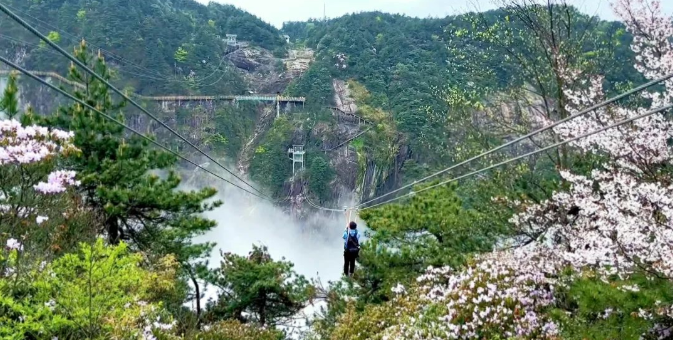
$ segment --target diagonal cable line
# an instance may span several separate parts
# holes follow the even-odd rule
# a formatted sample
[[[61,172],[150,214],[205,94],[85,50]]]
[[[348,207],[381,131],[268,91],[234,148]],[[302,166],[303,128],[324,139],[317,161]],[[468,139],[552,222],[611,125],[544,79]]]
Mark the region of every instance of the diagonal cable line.
[[[20,13],[26,17],[30,18],[36,22],[35,26],[40,24],[48,29],[53,30],[57,32],[61,35],[67,37],[73,42],[77,42],[81,37],[76,36],[73,34],[65,31],[55,26],[55,24],[51,24],[34,16],[30,14],[24,10],[20,10],[13,6],[9,5],[5,5],[10,9],[15,12]],[[97,45],[91,44],[91,46],[101,50],[112,59],[126,64],[131,67],[137,68],[149,72],[146,74],[157,77],[162,77],[162,75],[151,70],[138,65],[121,57],[102,47]]]
[[[107,119],[123,127],[151,143],[179,158],[216,177],[237,188],[257,197],[267,200],[268,199],[250,191],[222,177],[194,162],[138,131],[109,115],[104,113],[69,93],[45,81],[38,76],[33,74],[29,71],[1,56],[0,57],[0,61],[17,70],[40,83],[89,109]]]
[[[577,113],[562,119],[551,124],[533,131],[523,136],[506,143],[466,160],[406,185],[357,205],[355,208],[358,208],[372,202],[391,195],[403,190],[414,186],[419,183],[435,177],[489,155],[504,148],[515,144],[542,132],[549,130],[561,124],[605,106],[638,92],[667,80],[673,77],[673,73],[664,76],[641,85],[631,90],[625,92],[600,103],[596,104]]]
[[[334,212],[343,212],[347,210],[348,209],[340,209],[328,208],[320,206],[314,203],[306,196],[305,195],[305,199],[308,204],[314,208],[320,210]]]
[[[504,161],[454,178],[449,179],[434,185],[421,189],[417,191],[413,191],[404,195],[403,195],[359,210],[366,210],[407,197],[456,181],[469,177],[518,160],[540,153],[544,152],[549,150],[595,134],[638,120],[663,111],[673,109],[673,104],[670,104],[648,111],[640,115],[627,119],[621,121],[581,135],[553,144],[544,148],[533,151]]]
[[[350,138],[349,138],[343,142],[332,148],[323,151],[333,151],[339,148],[357,138],[369,131],[373,129],[373,127],[370,127],[360,132],[354,136]]]
[[[26,46],[30,46],[34,48],[39,48],[39,44],[35,43],[32,43],[1,34],[0,35],[0,39],[8,40],[9,41]],[[120,68],[118,69],[110,69],[112,70],[131,75],[143,78],[160,81],[165,81],[165,79],[161,79],[156,77],[146,75],[141,73],[137,73]],[[45,50],[45,52],[55,55],[59,55],[58,51],[49,50]]]
[[[50,40],[44,35],[38,31],[24,20],[16,15],[3,4],[0,2],[0,10],[49,45],[71,61],[80,67],[103,83],[109,88],[147,115],[166,129],[214,163],[255,191],[264,196],[267,196],[260,190],[248,183],[198,147],[192,143],[169,126],[114,86],[83,63]]]
[[[184,80],[175,79],[171,77],[163,75],[160,73],[141,66],[97,45],[91,44],[91,46],[100,50],[108,57],[111,59],[146,72],[147,73],[134,73],[120,69],[121,72],[152,80],[172,82],[188,82]],[[221,68],[225,58],[220,58],[220,63],[211,74],[205,77],[197,79],[197,88],[211,86],[223,78],[226,73]],[[70,38],[71,41],[75,42],[80,38],[70,33],[66,32],[54,25],[48,23],[24,11],[19,10],[9,5],[5,5],[10,9],[32,19],[43,26],[54,30],[60,34]],[[222,74],[218,81],[207,85],[203,85],[202,82],[206,79],[213,77],[220,70]]]

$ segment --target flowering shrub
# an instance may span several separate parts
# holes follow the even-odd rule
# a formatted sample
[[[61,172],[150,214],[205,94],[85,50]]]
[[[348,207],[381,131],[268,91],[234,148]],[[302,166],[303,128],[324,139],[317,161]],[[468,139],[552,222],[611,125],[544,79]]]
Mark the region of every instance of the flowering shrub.
[[[345,314],[333,334],[333,338],[384,339],[483,339],[506,338],[531,339],[556,339],[559,334],[559,326],[544,312],[556,301],[553,294],[555,282],[548,279],[532,262],[527,266],[517,265],[521,259],[509,252],[499,252],[481,258],[461,271],[455,271],[449,267],[435,268],[429,267],[425,274],[417,278],[417,284],[409,289],[400,285],[393,288],[396,298],[382,306],[368,307],[362,315],[355,317],[352,310]],[[521,271],[525,266],[529,271]]]
[[[0,241],[9,249],[24,249],[27,243],[31,243],[30,247],[40,247],[44,249],[45,243],[55,246],[54,250],[62,249],[57,239],[71,231],[65,224],[72,216],[75,208],[70,200],[64,199],[64,195],[68,187],[79,185],[79,181],[75,180],[75,172],[54,169],[60,159],[79,151],[72,144],[73,133],[64,131],[37,126],[23,126],[15,120],[0,120],[0,193]],[[74,222],[68,224],[74,227]]]
[[[35,190],[41,193],[46,194],[60,193],[64,192],[68,186],[76,186],[80,184],[80,182],[75,180],[75,175],[76,175],[74,171],[56,171],[49,174],[47,182],[40,182],[34,186]]]
[[[333,58],[335,62],[334,66],[338,69],[345,69],[347,68],[348,60],[347,62],[348,58],[344,53],[336,53]]]
[[[472,339],[495,338],[499,336],[506,338],[514,337],[527,339],[554,338],[558,335],[558,326],[541,312],[554,301],[552,284],[540,272],[519,272],[516,268],[496,259],[483,259],[458,273],[449,268],[429,268],[425,275],[420,276],[417,280],[420,285],[418,289],[424,302],[423,307],[413,314],[403,317],[403,322],[386,330],[384,339],[395,338],[423,338]],[[504,253],[498,255],[508,257]]]
[[[73,133],[55,129],[51,131],[45,127],[35,126],[31,126],[23,127],[17,120],[0,120],[0,165],[23,164],[31,164],[49,160],[59,155],[63,155],[76,150],[71,143]]]
[[[661,113],[570,143],[578,152],[602,155],[604,162],[585,176],[565,170],[560,173],[570,190],[553,193],[551,198],[538,204],[522,205],[521,211],[510,220],[531,242],[535,253],[546,258],[554,268],[571,267],[575,275],[563,305],[569,308],[557,318],[567,325],[568,335],[585,338],[595,322],[601,326],[592,334],[612,334],[619,338],[637,336],[658,338],[670,336],[673,320],[667,313],[672,302],[670,294],[659,287],[669,287],[673,274],[673,188],[670,167],[673,160],[673,123]],[[637,55],[635,68],[647,79],[655,79],[673,72],[673,18],[662,16],[659,1],[633,0],[618,0],[613,7],[634,37],[632,48]],[[673,102],[673,82],[669,78],[660,91],[643,91],[642,96],[646,105],[639,107],[612,104],[553,128],[561,139],[571,138],[642,114]],[[567,68],[562,76],[569,87],[563,89],[568,99],[567,110],[573,114],[604,99],[602,76],[594,76],[588,81],[579,80],[579,72]],[[639,275],[645,275],[646,280],[638,280]],[[597,277],[587,280],[586,274]]]
[[[513,217],[512,222],[527,234],[550,240],[548,253],[558,255],[558,259],[578,269],[588,266],[603,268],[609,266],[612,273],[630,274],[634,269],[644,269],[655,274],[673,278],[673,188],[668,168],[673,160],[673,148],[668,144],[673,136],[673,124],[662,113],[571,143],[582,152],[592,152],[604,155],[609,159],[598,169],[593,170],[588,177],[562,170],[561,175],[570,185],[569,192],[556,192],[551,199],[540,204],[525,207],[523,212]],[[673,47],[669,39],[673,36],[672,18],[661,16],[658,1],[645,1],[619,0],[614,7],[634,36],[632,48],[638,55],[636,67],[647,79],[655,79],[673,71]],[[641,114],[647,110],[671,103],[673,96],[673,81],[668,79],[662,92],[644,92],[643,96],[651,101],[649,107],[630,108],[612,105],[561,125],[554,130],[563,138],[570,138]],[[595,77],[588,83],[564,89],[569,99],[568,110],[573,113],[604,98],[601,77]],[[569,84],[576,74],[569,69],[565,75]]]

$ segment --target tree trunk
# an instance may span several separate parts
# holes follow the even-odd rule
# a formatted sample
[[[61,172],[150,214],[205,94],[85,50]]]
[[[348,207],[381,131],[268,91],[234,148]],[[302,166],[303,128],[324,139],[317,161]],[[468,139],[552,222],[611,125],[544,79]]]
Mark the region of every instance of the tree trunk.
[[[105,222],[105,223],[107,229],[109,242],[114,245],[119,244],[121,238],[120,235],[120,229],[119,224],[117,218],[113,217],[108,217]]]
[[[266,316],[266,298],[262,298],[261,302],[259,305],[258,312],[259,310],[259,321],[262,326],[265,326],[267,317]]]
[[[191,269],[189,269],[189,274],[193,284],[194,284],[195,289],[196,309],[197,322],[197,326],[199,326],[201,322],[201,311],[200,294],[200,290],[198,282],[196,278],[193,274]]]

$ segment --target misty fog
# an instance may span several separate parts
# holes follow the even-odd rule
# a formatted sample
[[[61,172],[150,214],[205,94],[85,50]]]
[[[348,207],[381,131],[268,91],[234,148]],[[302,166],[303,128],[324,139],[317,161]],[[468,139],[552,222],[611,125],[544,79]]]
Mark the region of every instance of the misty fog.
[[[286,259],[294,264],[295,271],[309,279],[319,278],[323,284],[340,279],[343,266],[343,242],[342,235],[347,223],[344,212],[333,212],[318,210],[305,203],[302,206],[302,218],[294,218],[283,207],[275,205],[268,201],[255,197],[229,185],[220,185],[223,182],[208,175],[198,175],[198,186],[193,177],[181,190],[209,185],[218,189],[217,199],[224,201],[222,206],[204,214],[207,218],[217,221],[217,226],[205,234],[194,239],[195,242],[213,242],[217,244],[209,259],[211,269],[219,267],[221,258],[220,251],[246,255],[251,251],[253,244],[266,246],[274,260]],[[216,288],[207,287],[203,301],[216,297]],[[358,222],[358,229],[364,228],[361,221],[352,216],[352,219]],[[286,201],[279,205],[287,205]]]

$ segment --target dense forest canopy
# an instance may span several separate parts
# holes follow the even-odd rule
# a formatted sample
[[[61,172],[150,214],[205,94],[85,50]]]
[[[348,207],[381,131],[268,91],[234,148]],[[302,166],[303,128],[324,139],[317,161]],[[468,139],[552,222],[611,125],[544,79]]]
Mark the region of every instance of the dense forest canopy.
[[[330,79],[325,73],[329,70],[332,77],[358,80],[371,92],[370,104],[392,113],[400,131],[406,134],[411,144],[414,160],[423,163],[436,161],[442,165],[451,160],[443,156],[452,146],[446,142],[452,137],[445,127],[456,111],[462,109],[452,101],[453,90],[458,89],[463,103],[469,105],[471,101],[490,98],[494,95],[535,81],[521,71],[514,58],[509,58],[505,46],[476,36],[474,31],[485,25],[504,21],[509,13],[505,10],[494,10],[482,13],[473,13],[439,19],[421,19],[378,12],[353,14],[326,21],[292,22],[284,24],[282,31],[291,36],[298,43],[315,48],[317,52],[317,60],[301,82],[311,83],[313,92],[317,87],[329,89],[324,82]],[[642,82],[642,77],[631,68],[634,56],[629,47],[630,36],[620,23],[606,21],[580,13],[573,8],[573,29],[591,37],[578,53],[601,55],[597,66],[611,85]],[[310,100],[329,102],[332,96],[315,94]],[[514,45],[512,53],[530,53],[524,45]],[[522,30],[524,23],[511,20],[512,31]],[[336,67],[337,54],[345,55],[345,62]],[[608,44],[612,51],[603,51]]]
[[[240,40],[280,53],[285,50],[285,42],[277,29],[254,16],[233,6],[211,2],[207,7],[192,0],[110,1],[67,0],[23,1],[12,1],[6,3],[46,34],[52,32],[51,36],[63,47],[74,45],[84,38],[94,47],[102,49],[111,64],[118,67],[123,84],[142,94],[184,94],[188,93],[211,94],[241,94],[246,88],[243,81],[222,59],[227,47],[224,41],[226,34],[236,34]],[[0,42],[4,49],[24,48],[28,54],[26,65],[32,69],[48,71],[58,70],[63,61],[46,48],[40,47],[38,40],[16,24],[8,20],[1,20],[0,25],[3,36]]]
[[[228,160],[272,197],[263,203],[238,191],[216,192],[211,178],[181,164],[173,153],[159,150],[99,112],[139,126],[143,132],[163,142],[174,136],[143,124],[138,111],[85,70],[62,61],[52,49],[3,16],[0,25],[0,53],[33,70],[58,72],[69,81],[51,79],[82,102],[55,101],[57,108],[27,103],[54,95],[13,72],[2,78],[0,137],[0,337],[11,339],[279,339],[671,339],[673,332],[673,176],[673,13],[663,13],[658,0],[616,0],[611,4],[620,22],[610,22],[582,13],[564,1],[502,0],[498,10],[428,20],[378,12],[352,14],[330,20],[286,23],[281,31],[233,6],[182,0],[9,0],[6,4],[80,61],[125,90],[145,94],[241,94],[266,81],[288,95],[307,96],[306,103],[202,103],[140,102],[218,159]],[[258,217],[293,216],[262,223],[289,236],[280,254],[300,253],[300,260],[319,262],[318,255],[357,260],[357,270],[327,283],[300,268],[262,244],[249,245],[249,253],[220,248],[213,264],[214,230],[231,239],[255,229]],[[569,120],[613,95],[663,77],[658,84]],[[229,33],[253,47],[237,49],[237,60],[223,58],[234,52],[223,39]],[[304,167],[295,169],[294,146],[302,146]],[[168,146],[192,158],[194,151],[171,141]],[[357,232],[343,228],[344,214],[358,223]],[[216,289],[206,302],[205,287]],[[513,147],[489,151],[515,140]],[[300,313],[313,310],[308,321]],[[341,268],[319,268],[340,273]]]

